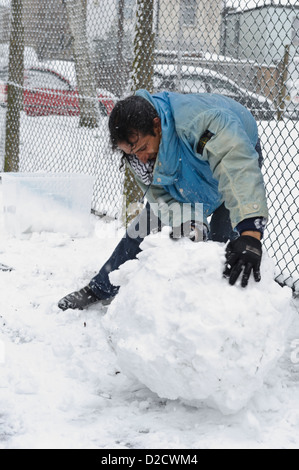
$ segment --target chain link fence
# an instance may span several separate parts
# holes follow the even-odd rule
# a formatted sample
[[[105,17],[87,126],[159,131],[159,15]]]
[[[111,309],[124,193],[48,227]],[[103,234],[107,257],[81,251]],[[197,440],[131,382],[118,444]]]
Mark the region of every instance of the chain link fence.
[[[108,115],[117,100],[131,93],[138,88],[146,88],[150,91],[208,92],[221,93],[236,99],[249,108],[257,120],[264,157],[263,169],[270,209],[270,219],[263,243],[276,262],[278,280],[292,287],[295,292],[299,291],[298,175],[299,119],[299,9],[297,1],[219,0],[70,0],[0,0],[0,171],[43,171],[87,173],[96,176],[92,206],[95,213],[115,218],[122,211],[122,196],[126,187],[131,188],[130,176],[119,170],[120,157],[110,150],[107,128]]]

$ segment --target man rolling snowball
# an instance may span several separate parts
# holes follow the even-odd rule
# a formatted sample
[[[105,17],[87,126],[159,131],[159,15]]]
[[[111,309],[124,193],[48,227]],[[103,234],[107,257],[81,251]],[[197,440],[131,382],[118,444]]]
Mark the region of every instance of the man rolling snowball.
[[[256,122],[248,110],[230,98],[214,94],[184,94],[165,92],[152,95],[145,90],[138,90],[135,95],[118,102],[110,115],[109,122],[110,137],[113,149],[119,149],[128,163],[137,183],[142,189],[148,202],[139,216],[134,220],[108,260],[87,286],[62,298],[57,305],[62,309],[83,309],[94,303],[111,301],[120,288],[111,284],[109,274],[130,259],[135,259],[140,250],[140,244],[155,226],[172,225],[174,238],[183,235],[195,240],[229,241],[226,250],[226,263],[222,272],[232,286],[240,278],[242,287],[246,287],[251,274],[257,283],[260,279],[260,266],[262,255],[261,239],[268,215],[264,183],[260,168],[262,159]],[[189,221],[184,219],[184,204],[191,205],[192,211]],[[179,204],[182,208],[181,217],[172,211],[173,206]],[[203,205],[201,216],[195,209],[197,204]]]

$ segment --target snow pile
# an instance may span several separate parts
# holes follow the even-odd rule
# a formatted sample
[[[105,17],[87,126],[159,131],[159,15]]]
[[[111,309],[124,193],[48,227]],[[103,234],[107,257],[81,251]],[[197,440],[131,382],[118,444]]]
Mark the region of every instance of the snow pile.
[[[290,290],[279,286],[273,279],[274,266],[272,260],[264,253],[261,271],[263,281],[256,283],[251,279],[246,289],[237,286],[230,286],[222,276],[224,257],[224,244],[211,242],[195,244],[186,239],[175,242],[169,239],[165,229],[162,233],[147,237],[142,244],[142,251],[136,260],[129,261],[110,275],[113,283],[121,286],[119,294],[112,303],[103,322],[117,355],[120,367],[127,376],[137,379],[162,398],[179,399],[186,404],[200,406],[205,402],[208,406],[215,407],[225,414],[235,413],[245,406],[263,384],[270,371],[284,352],[287,330],[293,318]]]
[[[91,229],[91,219],[90,215],[94,178],[84,174],[78,174],[47,172],[38,172],[28,173],[2,173],[3,187],[3,205],[5,228],[10,235],[19,236],[25,233],[48,231],[68,233],[72,236],[87,236]]]

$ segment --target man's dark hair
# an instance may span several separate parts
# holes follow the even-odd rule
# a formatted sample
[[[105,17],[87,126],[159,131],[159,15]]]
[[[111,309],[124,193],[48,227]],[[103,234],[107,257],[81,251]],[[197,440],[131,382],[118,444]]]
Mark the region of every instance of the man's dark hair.
[[[159,116],[153,105],[149,101],[142,97],[133,95],[117,102],[110,115],[109,122],[110,141],[114,151],[117,147],[119,142],[131,143],[130,138],[136,134],[136,131],[144,135],[155,135],[153,119]]]

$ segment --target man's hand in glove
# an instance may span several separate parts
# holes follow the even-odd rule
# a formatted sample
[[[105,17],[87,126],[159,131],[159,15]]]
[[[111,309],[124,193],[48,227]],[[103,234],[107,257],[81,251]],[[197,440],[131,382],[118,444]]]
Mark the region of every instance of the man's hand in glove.
[[[252,270],[255,281],[259,282],[261,278],[260,271],[260,267],[262,255],[262,246],[260,240],[255,236],[248,235],[244,233],[238,238],[229,242],[226,248],[226,260],[225,269],[223,273],[224,277],[229,278],[229,283],[233,286],[242,272],[241,286],[246,288]]]
[[[180,227],[173,227],[169,237],[175,240],[179,239],[183,237],[189,238],[192,242],[207,241],[208,231],[207,226],[203,223],[196,222],[192,220],[193,221],[189,221],[182,223]]]

